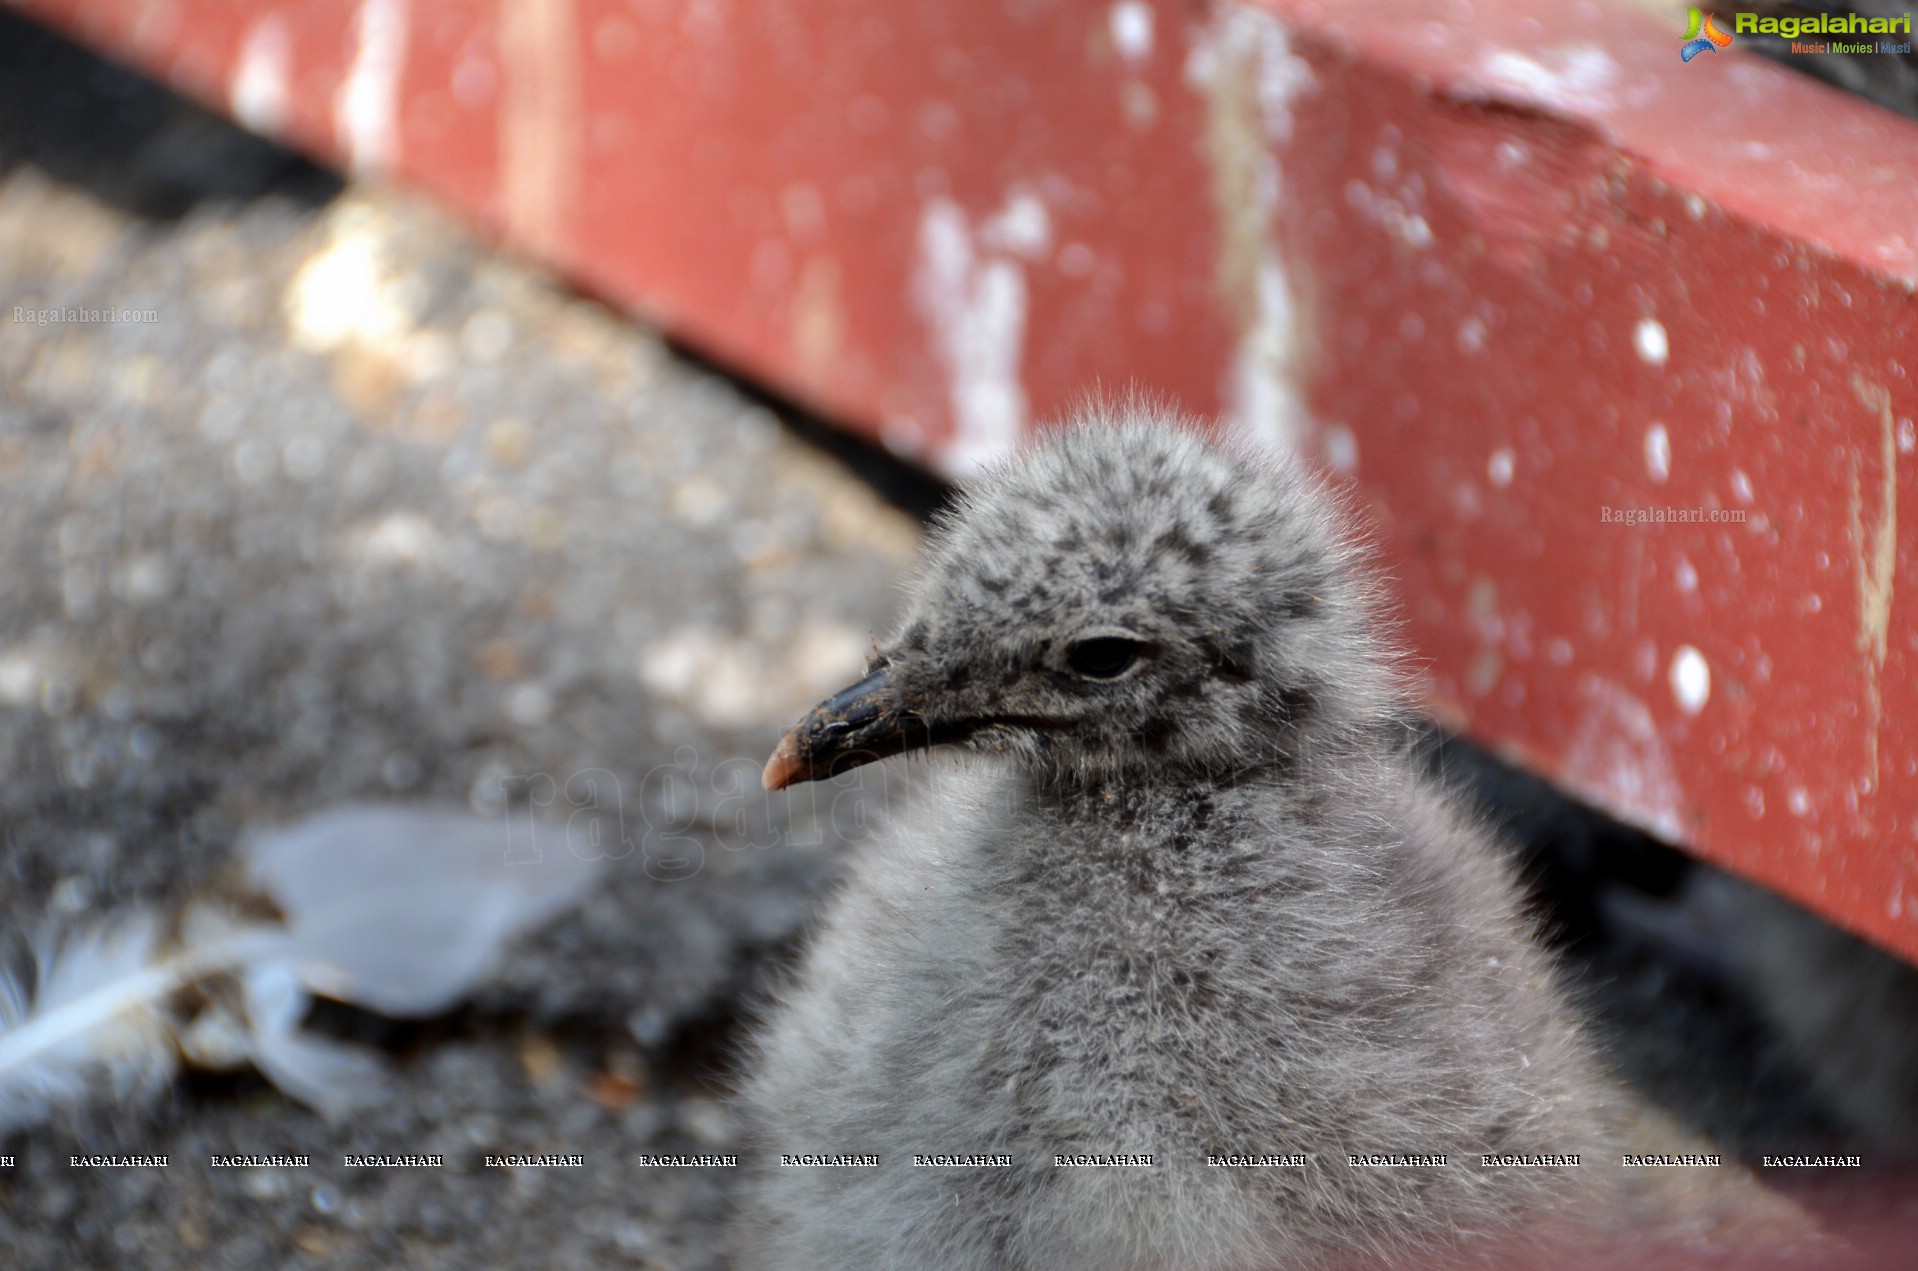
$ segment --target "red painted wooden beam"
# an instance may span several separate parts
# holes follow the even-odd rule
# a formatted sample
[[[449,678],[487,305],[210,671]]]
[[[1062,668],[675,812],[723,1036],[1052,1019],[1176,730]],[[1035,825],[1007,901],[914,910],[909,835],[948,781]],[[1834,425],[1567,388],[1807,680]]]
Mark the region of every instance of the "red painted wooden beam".
[[[754,375],[949,472],[989,459],[1090,387],[1140,384],[1317,454],[1354,479],[1380,525],[1437,714],[1594,800],[1918,959],[1918,505],[1914,501],[1918,128],[1732,49],[1680,62],[1681,29],[1628,5],[1507,0],[1215,3],[916,0],[501,0],[32,0],[24,5],[264,129],[322,155],[423,186],[524,250]]]

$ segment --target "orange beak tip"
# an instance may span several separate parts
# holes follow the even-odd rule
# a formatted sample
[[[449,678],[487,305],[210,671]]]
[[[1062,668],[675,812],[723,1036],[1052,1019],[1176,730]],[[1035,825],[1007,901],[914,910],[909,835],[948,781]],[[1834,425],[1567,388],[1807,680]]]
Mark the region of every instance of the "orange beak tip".
[[[767,792],[775,792],[788,787],[804,777],[807,768],[800,756],[796,733],[788,733],[780,741],[762,771],[762,784]]]

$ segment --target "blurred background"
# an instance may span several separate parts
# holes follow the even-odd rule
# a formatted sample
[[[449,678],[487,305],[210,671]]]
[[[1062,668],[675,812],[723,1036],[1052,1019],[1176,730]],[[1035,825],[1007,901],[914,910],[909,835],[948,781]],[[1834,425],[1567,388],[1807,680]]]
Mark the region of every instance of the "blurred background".
[[[252,840],[364,802],[461,810],[505,854],[522,830],[593,864],[557,916],[501,932],[450,1003],[403,1017],[318,993],[302,1031],[378,1059],[391,1085],[349,1113],[310,1106],[247,1060],[260,1004],[219,983],[154,1001],[166,1080],[124,1081],[111,1056],[70,1056],[75,1089],[35,1106],[0,1097],[0,1242],[16,1266],[723,1266],[732,1170],[654,1168],[647,1154],[735,1151],[729,1096],[741,1033],[850,846],[910,778],[884,769],[767,800],[756,770],[784,726],[857,673],[946,488],[1089,390],[1138,383],[1221,419],[1225,432],[1299,447],[1356,491],[1393,564],[1433,717],[1427,752],[1509,834],[1550,929],[1626,1075],[1668,1119],[1756,1165],[1767,1152],[1863,1152],[1869,1171],[1767,1170],[1764,1180],[1843,1224],[1918,1223],[1904,1176],[1918,1140],[1918,972],[1918,827],[1908,605],[1911,382],[1918,244],[1905,237],[1918,148],[1896,54],[1851,97],[1730,48],[1681,64],[1682,6],[1374,6],[946,5],[507,4],[484,18],[454,4],[45,4],[0,15],[0,920],[8,966],[0,1019],[19,1028],[64,952],[138,919],[164,928],[148,957],[192,946],[201,914],[295,913],[300,895],[261,895]],[[441,1152],[444,1170],[346,1170],[345,1151]],[[70,1170],[80,1152],[170,1154],[169,1170]],[[584,1153],[578,1169],[486,1168],[487,1152]],[[206,1169],[222,1153],[310,1153],[307,1168]],[[1618,526],[1603,511],[1670,507],[1700,521]]]

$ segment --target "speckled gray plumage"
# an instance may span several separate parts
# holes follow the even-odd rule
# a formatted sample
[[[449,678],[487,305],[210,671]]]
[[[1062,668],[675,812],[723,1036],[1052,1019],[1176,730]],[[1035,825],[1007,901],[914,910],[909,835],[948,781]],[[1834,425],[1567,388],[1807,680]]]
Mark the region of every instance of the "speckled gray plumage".
[[[744,1226],[747,1264],[772,1268],[1263,1268],[1416,1261],[1527,1229],[1598,1189],[1598,1170],[1481,1170],[1476,1154],[1604,1151],[1611,1096],[1533,938],[1500,852],[1410,760],[1402,681],[1374,577],[1333,499],[1287,461],[1229,453],[1198,440],[1185,423],[1136,406],[1084,417],[1018,463],[972,488],[934,537],[903,628],[878,656],[934,736],[966,722],[964,746],[938,750],[911,810],[860,859],[764,1032],[748,1103],[761,1153],[876,1153],[879,1169],[762,1168]],[[1151,650],[1135,671],[1109,682],[1076,677],[1064,659],[1074,640],[1122,631]],[[1207,1154],[1314,1152],[1306,1169],[1210,1169]],[[1349,1169],[1346,1153],[1450,1153],[1445,1169]],[[1055,1169],[1053,1153],[1154,1153],[1151,1169]],[[1010,1153],[1011,1168],[913,1168],[913,1154]]]

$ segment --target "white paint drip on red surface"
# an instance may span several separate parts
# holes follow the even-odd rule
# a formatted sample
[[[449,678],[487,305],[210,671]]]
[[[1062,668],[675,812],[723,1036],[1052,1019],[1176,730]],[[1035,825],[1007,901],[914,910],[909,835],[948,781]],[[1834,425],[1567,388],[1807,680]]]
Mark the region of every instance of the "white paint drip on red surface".
[[[570,246],[574,214],[580,200],[583,124],[581,40],[574,0],[503,0],[500,9],[503,92],[499,111],[500,195],[511,239],[549,260],[564,258]]]
[[[934,198],[922,210],[919,232],[919,262],[913,283],[915,304],[932,330],[935,350],[946,371],[954,436],[937,458],[942,469],[958,477],[977,471],[1014,451],[1027,421],[1028,405],[1021,377],[1028,294],[1021,260],[1041,254],[1051,243],[1050,216],[1035,195],[1015,190],[1005,208],[975,230],[962,208],[948,198]]]
[[[1593,44],[1574,44],[1540,52],[1538,56],[1507,49],[1490,50],[1479,60],[1478,71],[1488,87],[1498,93],[1534,105],[1572,114],[1601,113],[1614,106],[1612,91],[1619,77],[1619,66],[1605,50]]]
[[[354,19],[354,55],[335,102],[335,132],[351,169],[363,172],[389,171],[397,159],[399,147],[398,111],[401,74],[404,68],[409,14],[404,0],[363,0]]]
[[[287,114],[291,68],[291,39],[284,20],[279,14],[270,14],[253,25],[245,37],[229,88],[229,104],[235,118],[250,130],[265,135],[276,135],[284,126]]]
[[[1662,483],[1670,477],[1672,456],[1669,433],[1663,422],[1654,422],[1648,427],[1644,439],[1644,452],[1647,471],[1654,481]]]
[[[1109,29],[1115,48],[1127,62],[1138,63],[1149,57],[1153,49],[1155,17],[1152,7],[1143,0],[1119,0],[1110,10],[1108,15]]]
[[[1187,86],[1217,102],[1226,79],[1249,65],[1265,141],[1256,159],[1255,193],[1266,228],[1256,273],[1253,314],[1243,330],[1225,388],[1232,431],[1243,441],[1295,450],[1304,442],[1311,421],[1301,393],[1301,331],[1295,291],[1270,229],[1281,202],[1283,178],[1277,151],[1290,143],[1294,131],[1293,104],[1316,83],[1308,63],[1293,52],[1285,26],[1275,16],[1249,7],[1223,6],[1212,23],[1194,31],[1185,67]]]

